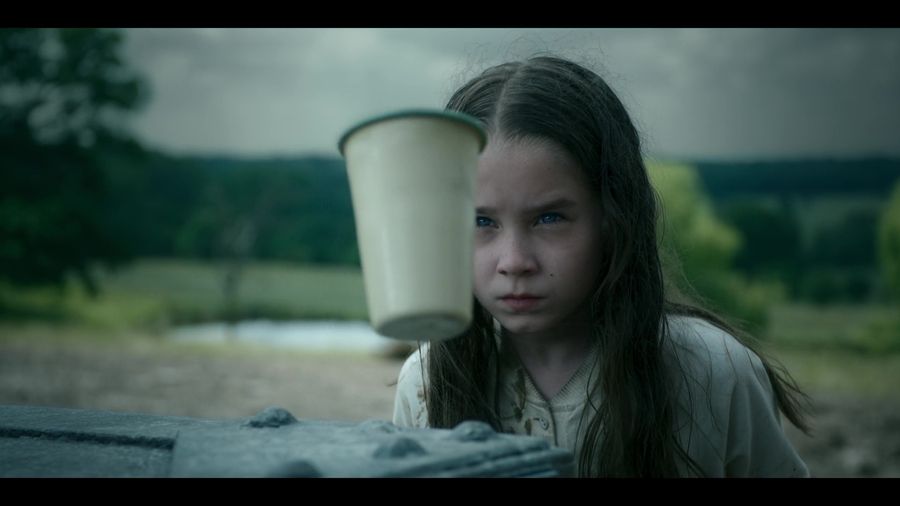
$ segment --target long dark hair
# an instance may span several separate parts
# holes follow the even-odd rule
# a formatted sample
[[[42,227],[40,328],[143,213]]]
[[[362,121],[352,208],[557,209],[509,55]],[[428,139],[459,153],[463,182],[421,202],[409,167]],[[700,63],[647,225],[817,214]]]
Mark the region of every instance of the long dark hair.
[[[456,91],[445,108],[470,114],[483,122],[490,135],[501,135],[509,139],[536,138],[553,140],[568,151],[586,171],[601,207],[603,248],[598,259],[602,275],[590,302],[594,331],[604,362],[595,386],[604,402],[594,407],[578,457],[582,476],[678,476],[680,461],[697,475],[701,471],[678,442],[675,432],[676,396],[668,380],[663,350],[668,336],[667,315],[698,316],[731,333],[749,348],[749,338],[721,318],[695,304],[673,299],[671,283],[665,283],[657,240],[658,198],[650,183],[642,155],[640,137],[621,101],[599,75],[574,62],[551,56],[537,56],[522,62],[505,63],[488,69]],[[474,300],[474,322],[466,333],[450,340],[428,346],[428,384],[426,392],[429,426],[449,428],[465,420],[482,420],[501,430],[491,399],[490,387],[498,352],[491,315]],[[775,369],[760,353],[780,409],[793,424],[808,433],[802,402],[805,396],[785,371]]]

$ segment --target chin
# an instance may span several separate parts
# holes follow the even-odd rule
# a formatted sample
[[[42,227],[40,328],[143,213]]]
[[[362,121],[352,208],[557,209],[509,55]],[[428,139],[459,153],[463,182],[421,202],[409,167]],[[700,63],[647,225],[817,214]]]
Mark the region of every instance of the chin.
[[[534,315],[510,315],[506,314],[496,318],[507,331],[514,334],[524,334],[540,332],[547,330],[550,326],[546,319],[538,317]]]

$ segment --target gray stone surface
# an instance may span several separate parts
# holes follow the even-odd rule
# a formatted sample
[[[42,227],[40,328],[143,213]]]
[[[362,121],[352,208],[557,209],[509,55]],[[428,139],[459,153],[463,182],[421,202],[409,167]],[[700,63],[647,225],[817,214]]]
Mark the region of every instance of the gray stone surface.
[[[223,427],[230,423],[225,421],[114,412],[28,406],[0,406],[0,477],[135,477],[168,476],[171,465],[171,455],[178,433],[186,428]]]
[[[28,406],[0,406],[0,477],[26,476],[83,477],[330,477],[483,476],[569,476],[574,462],[570,452],[551,447],[540,438],[499,434],[481,422],[466,422],[451,430],[399,428],[386,421],[371,420],[360,423],[333,421],[298,420],[286,410],[273,406],[248,419],[218,420]]]
[[[160,477],[168,475],[171,461],[171,449],[152,448],[82,441],[78,442],[62,439],[48,439],[24,437],[18,438],[2,437],[0,441],[0,477]]]

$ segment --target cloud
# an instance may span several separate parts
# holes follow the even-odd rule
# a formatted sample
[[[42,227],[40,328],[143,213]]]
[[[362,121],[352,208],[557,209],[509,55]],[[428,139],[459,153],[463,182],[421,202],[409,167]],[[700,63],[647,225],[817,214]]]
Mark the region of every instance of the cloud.
[[[335,143],[344,129],[368,115],[406,107],[441,107],[454,88],[488,65],[548,50],[593,65],[621,96],[648,140],[648,151],[678,158],[723,158],[886,153],[900,156],[900,30],[892,29],[540,29],[128,29],[126,38],[128,60],[150,77],[154,95],[145,111],[133,119],[136,132],[149,143],[174,152],[209,152],[251,155],[315,152],[337,154]]]

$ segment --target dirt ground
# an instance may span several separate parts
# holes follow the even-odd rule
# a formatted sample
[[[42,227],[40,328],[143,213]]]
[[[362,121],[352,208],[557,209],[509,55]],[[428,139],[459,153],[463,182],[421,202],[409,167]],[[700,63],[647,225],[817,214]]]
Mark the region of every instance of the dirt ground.
[[[110,410],[210,418],[246,418],[269,406],[284,406],[298,418],[336,420],[391,419],[395,378],[402,362],[383,357],[272,351],[236,347],[225,351],[141,342],[125,346],[106,344],[87,346],[61,343],[26,343],[22,341],[0,341],[0,404],[25,404]],[[813,396],[817,411],[815,437],[808,438],[791,427],[786,430],[815,477],[900,477],[900,402],[842,397],[814,391]]]

